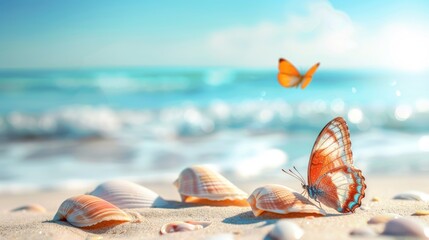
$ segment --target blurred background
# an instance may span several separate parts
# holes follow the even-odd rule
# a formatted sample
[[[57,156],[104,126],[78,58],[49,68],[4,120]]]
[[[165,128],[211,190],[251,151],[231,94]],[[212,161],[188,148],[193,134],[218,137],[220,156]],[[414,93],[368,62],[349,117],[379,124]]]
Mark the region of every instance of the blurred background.
[[[87,183],[116,178],[153,181],[172,181],[184,167],[196,164],[210,165],[226,175],[244,179],[282,175],[281,169],[296,165],[305,176],[309,157],[315,139],[325,124],[336,116],[343,116],[349,123],[356,165],[367,174],[429,174],[429,29],[429,2],[421,0],[357,2],[316,0],[312,1],[291,0],[283,1],[133,1],[34,1],[28,0],[0,1],[0,192],[13,192],[28,189],[75,187]],[[280,57],[287,58],[303,72],[320,60],[321,65],[307,89],[283,88],[277,83],[277,64]]]

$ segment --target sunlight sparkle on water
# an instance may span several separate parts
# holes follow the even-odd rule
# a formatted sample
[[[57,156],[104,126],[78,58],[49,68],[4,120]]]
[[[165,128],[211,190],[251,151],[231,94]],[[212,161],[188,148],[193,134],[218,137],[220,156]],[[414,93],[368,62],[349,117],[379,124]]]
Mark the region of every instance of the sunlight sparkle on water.
[[[358,108],[353,108],[349,110],[348,114],[348,118],[350,122],[357,124],[361,122],[363,118],[363,114],[361,110]]]
[[[404,121],[408,119],[412,114],[413,111],[411,107],[407,105],[400,105],[396,107],[395,112],[395,118],[399,121]]]

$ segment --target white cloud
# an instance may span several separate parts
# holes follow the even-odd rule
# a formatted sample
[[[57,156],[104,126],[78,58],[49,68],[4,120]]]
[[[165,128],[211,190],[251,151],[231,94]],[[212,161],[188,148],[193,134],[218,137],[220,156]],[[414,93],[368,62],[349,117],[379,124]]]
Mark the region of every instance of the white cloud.
[[[285,57],[300,66],[310,66],[319,60],[324,68],[353,68],[357,69],[370,68],[380,68],[410,71],[429,69],[429,30],[419,24],[418,20],[408,19],[397,19],[393,20],[385,19],[385,24],[378,26],[367,25],[361,26],[353,22],[346,13],[336,9],[326,0],[308,1],[304,13],[296,14],[287,14],[284,22],[264,22],[251,26],[245,26],[233,27],[212,33],[206,41],[207,54],[211,57],[210,61],[215,65],[219,64],[241,66],[274,66],[276,60],[280,57]]]
[[[207,45],[210,50],[209,53],[215,61],[233,65],[264,66],[271,66],[280,57],[285,57],[300,64],[312,64],[318,61],[322,61],[325,66],[337,67],[339,65],[344,65],[344,59],[348,57],[348,52],[352,51],[356,47],[355,32],[356,27],[347,15],[343,12],[337,10],[327,1],[322,0],[320,1],[312,1],[308,3],[306,15],[289,15],[283,23],[263,22],[253,26],[245,26],[235,27],[219,31],[211,34],[207,41]]]

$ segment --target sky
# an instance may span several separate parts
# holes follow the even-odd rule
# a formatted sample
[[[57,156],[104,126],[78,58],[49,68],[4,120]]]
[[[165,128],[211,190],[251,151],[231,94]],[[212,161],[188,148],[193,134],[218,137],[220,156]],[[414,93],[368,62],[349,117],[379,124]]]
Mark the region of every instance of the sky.
[[[421,0],[398,1],[392,0],[365,1],[321,0],[306,0],[228,1],[224,0],[210,1],[189,0],[185,1],[149,1],[131,0],[117,1],[109,0],[99,1],[77,0],[73,1],[45,0],[0,0],[0,68],[72,68],[150,66],[214,66],[268,68],[276,65],[279,57],[287,58],[298,66],[310,66],[319,60],[326,69],[388,69],[408,71],[429,71],[429,14],[429,1]]]

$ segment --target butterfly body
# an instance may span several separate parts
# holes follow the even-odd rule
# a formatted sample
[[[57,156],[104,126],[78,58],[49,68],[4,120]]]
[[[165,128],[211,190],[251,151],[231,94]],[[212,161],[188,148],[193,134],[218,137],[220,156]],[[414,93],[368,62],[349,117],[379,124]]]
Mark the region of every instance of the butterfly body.
[[[365,190],[366,188],[365,179],[361,171],[353,166],[353,162],[349,130],[345,121],[342,117],[337,117],[328,123],[322,130],[317,138],[312,151],[308,167],[308,175],[307,180],[308,184],[306,184],[304,179],[301,179],[303,187],[310,197],[316,201],[336,210],[343,213],[352,212],[361,205],[361,201],[365,196]]]
[[[279,60],[279,67],[278,65],[279,72],[277,76],[277,77],[279,84],[286,88],[297,87],[298,87],[300,84],[302,89],[305,89],[311,81],[313,76],[313,75],[321,63],[317,63],[310,68],[304,75],[301,75],[297,68],[291,63],[285,59],[281,58]]]

